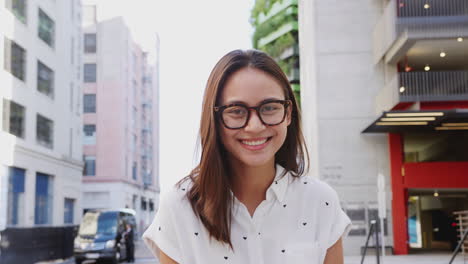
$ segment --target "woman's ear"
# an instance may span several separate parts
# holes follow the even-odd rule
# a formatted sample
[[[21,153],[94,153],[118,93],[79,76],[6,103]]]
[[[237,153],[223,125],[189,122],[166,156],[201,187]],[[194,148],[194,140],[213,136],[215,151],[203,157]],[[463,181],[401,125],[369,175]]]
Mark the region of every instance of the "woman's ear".
[[[287,125],[288,127],[291,123],[292,117],[292,105],[288,107],[287,110],[287,117],[286,115],[287,120],[285,121],[287,121]]]

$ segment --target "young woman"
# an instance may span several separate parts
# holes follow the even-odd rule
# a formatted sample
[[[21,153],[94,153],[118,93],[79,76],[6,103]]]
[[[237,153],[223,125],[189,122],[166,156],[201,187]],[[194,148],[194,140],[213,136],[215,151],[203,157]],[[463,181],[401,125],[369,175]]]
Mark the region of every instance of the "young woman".
[[[201,148],[201,159],[199,165],[186,177],[162,197],[156,217],[143,236],[146,243],[160,260],[161,264],[217,264],[221,263],[278,264],[290,263],[295,264],[343,264],[343,258],[341,238],[347,231],[351,221],[341,209],[336,192],[323,182],[305,175],[308,159],[301,128],[300,113],[287,77],[273,59],[264,53],[254,50],[235,50],[222,57],[212,71],[205,90],[200,128]]]

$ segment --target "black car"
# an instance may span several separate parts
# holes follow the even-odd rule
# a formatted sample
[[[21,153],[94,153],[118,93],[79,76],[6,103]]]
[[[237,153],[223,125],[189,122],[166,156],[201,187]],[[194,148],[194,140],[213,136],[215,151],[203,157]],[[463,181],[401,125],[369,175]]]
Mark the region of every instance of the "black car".
[[[80,264],[84,261],[90,259],[98,261],[99,260],[105,260],[114,264],[119,263],[121,259],[125,259],[126,250],[122,235],[125,230],[125,224],[130,223],[135,231],[136,220],[135,222],[135,211],[130,209],[120,209],[118,210],[95,210],[86,212],[83,218],[77,235],[74,241],[74,255],[76,263]]]

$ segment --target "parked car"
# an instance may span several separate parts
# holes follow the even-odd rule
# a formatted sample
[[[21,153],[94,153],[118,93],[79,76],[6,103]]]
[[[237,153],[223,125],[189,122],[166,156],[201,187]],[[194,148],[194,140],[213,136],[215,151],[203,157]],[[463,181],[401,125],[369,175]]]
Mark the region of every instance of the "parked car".
[[[132,225],[133,230],[136,230],[135,210],[129,209],[118,209],[116,210],[94,210],[86,212],[82,219],[77,236],[74,241],[74,255],[76,264],[80,264],[84,261],[90,259],[98,261],[103,260],[116,264],[126,257],[126,250],[122,235],[125,230],[125,225],[128,223]]]

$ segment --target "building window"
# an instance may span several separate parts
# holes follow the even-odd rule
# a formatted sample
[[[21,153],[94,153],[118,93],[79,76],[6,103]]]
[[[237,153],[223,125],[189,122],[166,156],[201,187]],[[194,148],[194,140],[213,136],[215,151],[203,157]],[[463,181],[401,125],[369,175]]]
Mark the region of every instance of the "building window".
[[[147,202],[145,198],[143,197],[141,197],[141,209],[144,211],[148,210],[147,209]]]
[[[96,35],[95,33],[89,34],[84,34],[84,52],[87,53],[96,53],[96,48],[97,44],[96,39]]]
[[[38,29],[38,35],[40,39],[47,43],[50,47],[54,47],[55,24],[55,23],[43,10],[39,9],[38,18],[39,16]]]
[[[84,105],[84,113],[96,113],[96,94],[85,94],[83,98],[84,100],[83,107]]]
[[[42,62],[38,61],[37,66],[37,90],[42,93],[48,96],[53,97],[54,87],[54,71],[42,63]]]
[[[152,199],[150,199],[149,202],[149,211],[154,211],[154,203]]]
[[[14,76],[20,80],[25,81],[26,73],[26,50],[19,45],[15,42],[4,37],[4,66],[5,70],[9,72]]]
[[[428,133],[407,133],[403,134],[404,162],[410,163],[423,162],[464,162],[468,161],[468,152],[465,150],[468,149],[468,133],[450,132],[448,131],[443,133],[438,132]]]
[[[83,131],[84,133],[83,145],[95,145],[96,143],[96,125],[84,125]]]
[[[92,83],[96,82],[96,78],[97,72],[96,64],[84,64],[84,82],[87,83]]]
[[[6,100],[8,99],[3,99],[3,130],[6,132],[21,138],[24,138],[25,124],[25,108],[22,106],[12,101]]]
[[[85,164],[84,171],[84,175],[87,176],[95,176],[96,174],[96,157],[94,156],[85,156],[84,159]]]
[[[53,121],[39,114],[37,114],[36,125],[36,139],[37,143],[41,145],[49,148],[53,148]]]
[[[12,12],[21,22],[26,23],[26,9],[27,11],[26,4],[26,0],[7,0],[5,1],[7,9],[11,10]]]
[[[20,168],[10,167],[9,170],[8,186],[8,190],[7,221],[7,225],[14,226],[22,223],[24,208],[25,178],[25,170]]]
[[[35,224],[52,224],[52,212],[53,198],[52,177],[49,175],[37,172],[36,175],[36,184],[35,207]]]
[[[137,163],[135,162],[133,162],[132,171],[132,178],[136,180],[137,178]]]
[[[64,204],[64,224],[73,224],[74,212],[74,205],[75,201],[74,199],[66,198],[65,197]]]

